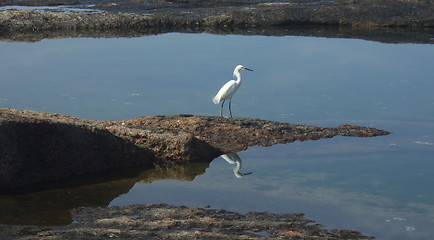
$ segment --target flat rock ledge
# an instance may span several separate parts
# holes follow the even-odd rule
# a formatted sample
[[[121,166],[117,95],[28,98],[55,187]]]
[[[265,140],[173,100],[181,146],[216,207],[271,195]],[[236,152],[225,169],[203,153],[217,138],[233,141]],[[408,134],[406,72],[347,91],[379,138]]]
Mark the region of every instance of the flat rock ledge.
[[[222,154],[238,152],[255,145],[270,146],[274,144],[334,137],[338,135],[345,136],[368,137],[387,135],[387,131],[351,125],[341,125],[337,127],[320,127],[301,125],[248,118],[227,118],[208,116],[179,115],[141,117],[119,121],[99,121],[43,112],[0,108],[0,189],[7,189],[64,178],[70,176],[136,166],[153,166],[161,164],[174,164],[203,161],[207,163]]]
[[[343,37],[359,37],[376,40],[395,42],[389,38],[403,38],[410,42],[432,43],[434,20],[433,14],[434,6],[431,0],[407,0],[403,1],[389,0],[332,0],[322,1],[308,0],[292,1],[248,0],[241,1],[227,0],[201,1],[185,0],[174,1],[157,0],[153,1],[143,0],[103,0],[99,1],[85,0],[52,0],[48,1],[28,0],[6,0],[0,2],[0,6],[20,5],[25,6],[59,6],[64,5],[82,7],[88,5],[91,12],[49,12],[30,10],[6,10],[0,11],[0,38],[9,41],[38,41],[46,37],[113,37],[122,36],[126,37],[171,32],[207,32],[225,34],[235,34],[288,35],[286,34]],[[318,26],[339,26],[339,29],[318,28]],[[352,29],[341,30],[344,26]],[[314,28],[309,30],[309,26]]]
[[[320,239],[324,240],[337,239],[373,239],[373,237],[365,236],[356,231],[336,229],[331,231],[324,230],[321,225],[311,220],[305,219],[303,213],[287,214],[275,214],[264,212],[250,212],[245,215],[224,210],[218,210],[199,208],[176,207],[164,204],[147,204],[122,207],[98,208],[79,208],[73,211],[73,223],[69,225],[53,227],[23,226],[14,226],[0,225],[0,238],[5,239],[68,239],[248,239],[252,240],[261,239]]]
[[[75,12],[66,14],[62,13],[29,11],[0,11],[0,32],[54,30],[66,29],[70,30],[74,29],[149,28],[173,28],[177,29],[196,28],[213,28],[217,27],[226,28],[264,27],[303,24],[379,27],[434,27],[432,12],[434,8],[430,0],[408,0],[404,1],[388,0],[342,0],[314,1],[310,0],[277,2],[268,0],[220,1],[167,1],[126,0],[122,1],[88,1],[82,0],[49,2],[28,0],[26,1],[6,1],[0,5],[13,5],[17,4],[33,6],[46,5],[66,5],[93,4],[94,6],[91,10],[102,10],[102,12]]]

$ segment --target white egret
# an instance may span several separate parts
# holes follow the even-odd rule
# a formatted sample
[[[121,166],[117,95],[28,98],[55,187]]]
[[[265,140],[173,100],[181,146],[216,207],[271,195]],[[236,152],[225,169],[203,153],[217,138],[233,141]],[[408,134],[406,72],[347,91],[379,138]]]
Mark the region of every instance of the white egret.
[[[239,65],[235,67],[233,74],[237,79],[238,80],[231,80],[229,81],[221,88],[213,99],[214,104],[218,104],[219,102],[223,100],[222,104],[221,105],[221,109],[220,116],[224,116],[222,114],[223,110],[223,106],[225,102],[225,100],[229,99],[229,107],[230,117],[232,117],[231,108],[231,101],[232,97],[237,90],[241,84],[242,80],[241,77],[240,70],[243,70],[254,71],[241,65]]]
[[[234,174],[237,178],[242,178],[243,176],[251,174],[253,172],[245,173],[241,173],[239,172],[242,166],[242,162],[238,154],[234,153],[235,154],[225,154],[220,156],[224,159],[229,163],[232,164],[236,164],[236,166],[233,170]]]

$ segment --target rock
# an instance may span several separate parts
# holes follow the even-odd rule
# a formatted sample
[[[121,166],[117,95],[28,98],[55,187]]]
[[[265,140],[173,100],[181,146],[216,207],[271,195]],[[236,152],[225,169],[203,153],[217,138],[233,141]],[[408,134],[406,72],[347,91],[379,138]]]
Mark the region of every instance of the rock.
[[[269,146],[279,143],[287,143],[295,141],[316,140],[322,138],[330,138],[337,135],[367,137],[386,135],[390,132],[376,129],[349,125],[343,125],[336,127],[318,127],[276,122],[264,120],[247,118],[227,118],[204,116],[183,115],[142,117],[118,121],[99,121],[82,119],[59,114],[53,114],[33,111],[6,109],[0,109],[0,189],[7,189],[64,178],[69,176],[135,166],[145,166],[202,161],[210,161],[222,154],[240,151],[254,145]]]
[[[177,207],[164,204],[147,204],[122,207],[98,208],[79,208],[73,211],[73,223],[65,226],[44,227],[34,226],[12,226],[0,225],[0,238],[31,239],[35,237],[46,239],[106,239],[110,238],[123,239],[244,239],[284,239],[292,238],[303,239],[373,239],[373,237],[365,236],[355,231],[337,229],[330,231],[323,229],[321,225],[305,218],[302,213],[286,214],[274,214],[266,212],[250,212],[245,215],[224,210],[197,208]]]
[[[248,118],[227,118],[208,116],[178,115],[160,116],[141,117],[130,120],[105,122],[110,129],[110,125],[119,126],[120,122],[132,129],[146,129],[153,128],[157,131],[181,131],[189,133],[218,151],[213,152],[218,156],[225,153],[232,153],[245,150],[250,146],[258,145],[263,146],[269,146],[280,143],[288,143],[296,141],[315,140],[322,138],[330,138],[337,135],[346,136],[370,137],[390,134],[387,131],[351,125],[343,125],[336,127],[319,127],[277,122],[265,120]],[[199,159],[204,156],[198,156]]]
[[[22,111],[6,109],[0,109],[0,189],[8,189],[40,182],[51,181],[69,176],[101,171],[122,167],[142,165],[152,165],[154,161],[154,155],[150,149],[140,148],[106,130],[100,122],[70,117],[58,114],[52,114],[30,111]]]
[[[366,32],[370,35],[376,34],[375,38],[379,37],[378,28],[388,28],[381,30],[383,35],[405,35],[420,42],[432,42],[434,19],[432,14],[434,7],[430,0],[408,1],[382,0],[366,0],[362,1],[348,0],[280,2],[268,1],[192,1],[98,1],[78,0],[73,3],[85,5],[91,3],[96,3],[94,9],[99,9],[105,11],[96,13],[80,12],[67,13],[51,12],[38,12],[33,10],[19,11],[10,10],[0,11],[0,37],[7,39],[20,39],[24,35],[33,34],[33,40],[59,31],[61,36],[66,31],[73,31],[73,35],[83,35],[91,36],[103,31],[111,31],[112,35],[128,36],[140,34],[149,34],[165,32],[197,32],[263,34],[270,34],[273,30],[280,29],[279,34],[287,34],[288,29],[292,31],[299,26],[298,35],[311,26],[329,26],[350,27],[355,33]],[[32,0],[19,2],[23,5],[37,5],[48,4]],[[317,31],[308,31],[313,34],[322,35]],[[0,5],[13,4],[6,1]],[[340,28],[332,31],[341,31]]]

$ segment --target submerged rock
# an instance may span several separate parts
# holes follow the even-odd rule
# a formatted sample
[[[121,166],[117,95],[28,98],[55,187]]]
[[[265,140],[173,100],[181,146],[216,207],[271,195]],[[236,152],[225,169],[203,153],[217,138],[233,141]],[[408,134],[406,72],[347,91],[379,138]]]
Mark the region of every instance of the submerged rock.
[[[88,120],[70,116],[33,111],[6,109],[0,109],[0,189],[9,189],[37,183],[50,181],[75,175],[136,166],[148,166],[171,163],[181,163],[199,161],[210,161],[222,154],[240,151],[254,145],[269,146],[279,143],[287,143],[296,141],[315,140],[322,138],[330,138],[337,135],[346,136],[371,137],[390,134],[387,131],[351,125],[343,125],[336,127],[318,127],[285,123],[249,118],[227,118],[207,116],[180,115],[166,116],[151,116],[119,121],[102,121]]]

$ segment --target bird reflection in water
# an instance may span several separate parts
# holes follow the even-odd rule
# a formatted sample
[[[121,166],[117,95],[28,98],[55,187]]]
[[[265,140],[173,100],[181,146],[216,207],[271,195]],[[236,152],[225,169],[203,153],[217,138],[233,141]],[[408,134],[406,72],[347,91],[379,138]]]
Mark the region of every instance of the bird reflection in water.
[[[252,174],[252,172],[244,173],[240,173],[240,170],[242,166],[242,162],[238,154],[234,153],[232,154],[227,154],[221,155],[221,157],[231,164],[236,164],[236,166],[233,170],[234,174],[237,178],[241,178],[246,175]]]

